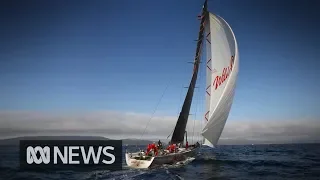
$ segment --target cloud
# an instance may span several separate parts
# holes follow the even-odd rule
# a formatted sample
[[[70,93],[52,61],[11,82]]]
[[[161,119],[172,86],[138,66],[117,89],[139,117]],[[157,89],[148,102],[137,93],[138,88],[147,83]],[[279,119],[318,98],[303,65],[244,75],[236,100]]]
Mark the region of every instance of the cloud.
[[[177,119],[177,117],[153,117],[150,121],[150,115],[133,113],[128,112],[128,113],[108,111],[92,112],[68,113],[52,114],[54,113],[28,112],[14,112],[0,112],[0,137],[27,135],[33,134],[40,135],[38,134],[49,135],[61,134],[68,135],[101,135],[106,137],[110,137],[131,138],[129,137],[140,138],[144,131],[145,132],[143,138],[154,136],[155,137],[167,137],[173,129]]]
[[[253,121],[255,120],[249,121],[237,121],[227,122],[227,123],[222,136],[226,138],[231,138],[235,139],[235,137],[259,142],[268,142],[272,143],[281,142],[312,142],[316,141],[320,142],[320,121],[313,119],[303,119],[299,120],[265,120]]]
[[[87,112],[62,112],[58,113],[23,111],[0,111],[0,138],[30,135],[96,135],[113,138],[140,138],[144,139],[153,138],[158,138],[165,139],[172,131],[178,117],[162,116],[164,117],[153,117],[150,121],[150,115],[126,112],[105,111]],[[249,141],[260,142],[273,142],[320,141],[320,121],[309,119],[302,119],[300,120],[228,120],[219,142],[225,142],[229,140],[245,142]],[[188,123],[187,131],[191,137],[194,128],[194,134],[198,136],[203,124],[199,119],[195,121],[191,118]]]

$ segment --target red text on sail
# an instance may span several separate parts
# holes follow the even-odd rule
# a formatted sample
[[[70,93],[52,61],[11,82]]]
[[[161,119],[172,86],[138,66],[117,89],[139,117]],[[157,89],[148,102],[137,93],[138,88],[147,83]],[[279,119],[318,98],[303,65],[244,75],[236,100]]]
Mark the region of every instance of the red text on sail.
[[[217,78],[214,79],[213,86],[215,87],[215,91],[221,84],[223,84],[229,76],[231,72],[233,67],[234,57],[235,56],[231,56],[230,66],[227,67],[223,69],[222,75],[220,77],[219,75],[215,77]]]

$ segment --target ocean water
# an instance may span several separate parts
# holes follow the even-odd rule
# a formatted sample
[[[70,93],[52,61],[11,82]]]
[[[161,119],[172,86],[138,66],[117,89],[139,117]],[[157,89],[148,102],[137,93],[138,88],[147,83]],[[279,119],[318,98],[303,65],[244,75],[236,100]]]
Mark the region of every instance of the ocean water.
[[[289,144],[287,145],[235,145],[233,146],[229,145],[219,146],[215,149],[203,148],[199,153],[196,158],[191,158],[185,161],[183,165],[167,165],[157,168],[149,170],[138,170],[128,169],[123,161],[124,167],[122,171],[117,171],[113,172],[105,171],[79,172],[65,171],[49,172],[31,172],[19,171],[18,150],[18,146],[0,146],[0,179],[7,180],[36,180],[54,180],[58,179],[75,180],[86,180],[129,179],[138,180],[142,179],[147,180],[157,179],[161,180],[176,179],[196,180],[209,179],[242,179],[246,180],[251,179],[268,179],[272,180],[283,179],[320,179],[320,144]]]

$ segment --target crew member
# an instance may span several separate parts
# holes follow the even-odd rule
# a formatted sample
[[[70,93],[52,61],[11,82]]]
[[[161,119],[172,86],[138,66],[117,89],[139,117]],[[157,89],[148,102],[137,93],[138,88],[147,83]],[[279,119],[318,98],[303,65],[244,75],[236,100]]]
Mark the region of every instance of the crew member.
[[[149,154],[152,148],[151,144],[148,144],[147,149],[146,155],[150,155]]]
[[[170,144],[167,148],[167,150],[171,153],[175,152],[174,151],[174,149],[173,144]]]
[[[188,146],[188,141],[186,141],[186,149],[188,149],[189,145]]]
[[[158,149],[162,149],[162,143],[159,139],[158,144]]]
[[[168,150],[170,153],[171,148],[171,144],[169,144],[166,150]]]
[[[175,144],[170,144],[172,145],[169,145],[168,149],[170,153],[174,153],[176,148]]]
[[[152,145],[151,144],[151,148],[154,152],[156,156],[158,154],[157,147],[154,141]]]
[[[154,150],[154,153],[156,157],[158,154],[158,149],[156,145],[153,150]]]
[[[154,141],[151,146],[152,149],[155,149],[156,146]]]

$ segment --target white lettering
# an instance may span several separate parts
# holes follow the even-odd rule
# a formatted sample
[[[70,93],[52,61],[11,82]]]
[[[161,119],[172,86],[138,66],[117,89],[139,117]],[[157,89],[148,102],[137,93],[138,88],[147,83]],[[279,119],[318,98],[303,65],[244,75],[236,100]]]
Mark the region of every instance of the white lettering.
[[[98,149],[97,155],[95,155],[94,149],[91,145],[89,148],[87,156],[85,150],[83,146],[82,146],[80,147],[83,159],[85,164],[89,164],[90,158],[92,155],[93,162],[96,164],[100,163],[99,162],[100,157],[102,148],[100,145]]]
[[[74,153],[73,150],[75,150],[79,149],[79,146],[69,146],[69,164],[80,164],[80,162],[78,161],[74,161],[72,158],[76,156],[79,156],[79,153]]]
[[[53,146],[53,164],[58,164],[62,162],[62,164],[79,164],[81,163],[79,159],[78,159],[74,157],[79,157],[80,159],[80,153],[81,153],[82,158],[84,164],[88,164],[90,163],[90,159],[92,159],[94,164],[99,164],[100,159],[102,159],[101,157],[100,157],[102,153],[108,158],[112,159],[110,160],[103,159],[101,163],[108,164],[113,164],[115,161],[115,155],[107,151],[109,150],[114,151],[114,147],[110,146],[100,146],[97,148],[93,147],[95,146],[90,146],[86,153],[86,150],[84,146],[65,146],[63,147],[63,151],[62,153],[62,148],[59,148],[59,146]],[[26,160],[28,164],[41,164],[41,163],[45,164],[49,164],[50,162],[50,149],[48,146],[42,147],[38,146],[34,147],[30,146],[26,148]],[[81,152],[80,152],[75,151],[78,150],[79,150],[79,148]],[[37,154],[39,155],[40,153],[40,157],[38,158]],[[60,161],[57,160],[60,159]]]
[[[114,147],[110,146],[107,146],[103,148],[103,154],[106,156],[110,157],[112,159],[109,161],[103,160],[101,161],[105,164],[113,164],[115,161],[115,156],[112,154],[107,152],[107,150],[110,150],[108,149],[113,150],[114,150]]]
[[[68,162],[68,147],[66,146],[64,146],[64,154],[63,156],[60,150],[57,146],[54,146],[54,164],[55,164],[59,163],[57,161],[57,159],[59,155],[59,159],[64,163],[62,164],[67,164]]]

